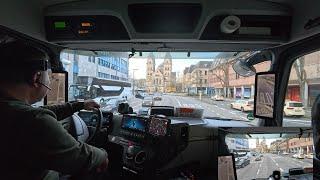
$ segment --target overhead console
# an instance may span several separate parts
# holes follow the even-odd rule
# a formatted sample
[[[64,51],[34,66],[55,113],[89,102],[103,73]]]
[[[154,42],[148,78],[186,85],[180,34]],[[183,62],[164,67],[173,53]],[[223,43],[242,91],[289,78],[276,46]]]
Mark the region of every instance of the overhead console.
[[[128,14],[131,21],[136,31],[140,33],[192,33],[195,29],[197,25],[200,18],[202,12],[202,8],[201,4],[195,3],[146,3],[144,4],[130,4],[128,7]]]
[[[45,16],[45,27],[47,40],[52,41],[66,41],[89,40],[129,40],[130,38],[128,33],[125,27],[119,18],[109,15],[81,15],[77,16]]]
[[[291,16],[267,15],[235,15],[231,16],[225,15],[216,16],[211,19],[206,26],[199,40],[226,40],[247,41],[251,41],[271,40],[288,41],[290,37],[289,38],[291,27]]]

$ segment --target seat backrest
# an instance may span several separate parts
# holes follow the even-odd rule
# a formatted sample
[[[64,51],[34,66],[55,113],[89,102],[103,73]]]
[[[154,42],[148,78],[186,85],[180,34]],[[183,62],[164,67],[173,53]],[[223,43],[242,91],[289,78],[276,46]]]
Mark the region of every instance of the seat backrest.
[[[320,94],[316,99],[312,108],[312,117],[313,135],[315,151],[315,154],[318,159],[320,159]]]

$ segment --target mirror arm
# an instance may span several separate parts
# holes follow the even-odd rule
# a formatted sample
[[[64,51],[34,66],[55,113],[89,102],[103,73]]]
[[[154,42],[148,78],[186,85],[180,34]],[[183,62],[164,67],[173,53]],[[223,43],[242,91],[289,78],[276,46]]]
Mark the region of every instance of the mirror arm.
[[[270,61],[272,60],[272,56],[270,52],[262,52],[257,54],[256,54],[252,56],[245,60],[248,66],[250,67],[265,61]]]

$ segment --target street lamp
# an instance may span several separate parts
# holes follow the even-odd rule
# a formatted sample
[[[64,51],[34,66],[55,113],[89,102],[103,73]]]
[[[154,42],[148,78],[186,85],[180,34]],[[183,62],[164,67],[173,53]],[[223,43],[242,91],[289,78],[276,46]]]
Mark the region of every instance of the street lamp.
[[[135,95],[134,93],[135,91],[135,85],[134,72],[139,69],[134,69],[132,70],[133,72],[133,76],[132,81],[133,79],[132,88],[132,94]]]

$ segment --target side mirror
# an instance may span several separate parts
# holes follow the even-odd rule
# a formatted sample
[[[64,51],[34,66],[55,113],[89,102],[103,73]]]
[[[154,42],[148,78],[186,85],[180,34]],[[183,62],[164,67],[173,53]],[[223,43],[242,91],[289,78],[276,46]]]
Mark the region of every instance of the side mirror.
[[[243,57],[239,57],[237,61],[232,66],[235,72],[241,76],[247,77],[252,76],[256,74],[256,70],[254,66],[255,65],[265,61],[269,61],[272,60],[272,56],[271,52],[267,51],[262,51],[264,52],[256,51],[258,52],[254,52],[247,56]]]
[[[261,72],[263,73],[257,73],[256,75],[255,82],[255,86],[254,107],[254,116],[256,117],[263,118],[267,118],[271,119],[275,117],[274,104],[274,99],[276,76],[276,74],[272,72]]]
[[[44,103],[45,104],[47,105],[64,103],[68,101],[68,73],[63,71],[61,72],[53,72],[50,78],[51,81],[50,86],[51,90],[50,90],[45,98]]]

